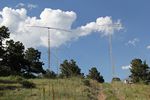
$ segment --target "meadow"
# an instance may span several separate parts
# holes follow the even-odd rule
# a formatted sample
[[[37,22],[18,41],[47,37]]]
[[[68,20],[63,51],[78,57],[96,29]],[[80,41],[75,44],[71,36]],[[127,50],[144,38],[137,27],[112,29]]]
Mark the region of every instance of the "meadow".
[[[95,100],[97,99],[98,91],[99,91],[98,89],[99,87],[97,82],[95,81],[90,80],[90,84],[93,84],[89,86],[88,87],[84,81],[85,79],[80,78],[76,78],[62,79],[30,79],[26,80],[28,81],[35,84],[35,87],[33,88],[25,88],[17,81],[20,80],[15,78],[9,77],[1,77],[0,80],[0,100],[91,100],[89,99]],[[97,93],[95,90],[97,87]]]
[[[105,83],[101,85],[101,90],[100,95],[104,96],[102,97],[104,98],[99,100],[150,100],[150,87],[149,85],[139,84],[125,84],[121,82],[112,82],[114,83],[109,84],[111,83]]]
[[[150,87],[149,85],[139,84],[125,84],[121,82],[105,83],[103,83],[101,84],[95,81],[81,78],[76,77],[63,79],[27,79],[29,80],[23,79],[27,81],[35,84],[35,87],[33,88],[27,88],[22,86],[19,81],[22,81],[22,79],[22,78],[14,77],[10,76],[12,77],[0,77],[0,100],[149,100],[150,98]]]

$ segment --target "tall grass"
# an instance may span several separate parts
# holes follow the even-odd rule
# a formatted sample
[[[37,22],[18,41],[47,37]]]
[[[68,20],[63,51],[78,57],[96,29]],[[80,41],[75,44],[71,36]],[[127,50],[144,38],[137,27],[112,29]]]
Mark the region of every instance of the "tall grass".
[[[25,88],[22,88],[20,84],[18,83],[9,84],[7,85],[12,85],[16,86],[16,88],[11,90],[12,89],[0,90],[0,99],[5,100],[90,100],[89,97],[89,96],[86,90],[89,89],[92,96],[94,96],[95,95],[91,87],[85,86],[83,82],[84,79],[80,78],[73,77],[75,78],[63,79],[29,79],[28,81],[32,82],[36,84],[36,88],[29,89]],[[8,78],[4,77],[6,78],[0,78],[0,80],[8,80],[11,78],[7,77]],[[4,87],[7,84],[0,83],[0,86]],[[96,99],[91,99],[94,100]]]
[[[126,84],[119,82],[114,82],[116,83],[107,84],[109,83],[104,83],[103,86],[103,92],[106,96],[106,100],[150,100],[150,87],[149,85],[139,84]]]
[[[99,100],[103,100],[100,96],[103,96],[104,100],[146,100],[150,100],[150,87],[149,85],[137,84],[124,84],[120,82],[106,83],[100,84],[95,81],[82,79],[83,78],[77,78],[77,77],[65,79],[30,79],[25,81],[32,82],[37,86],[34,88],[27,88],[23,87],[20,81],[24,81],[26,79],[23,79],[19,77],[15,77],[11,76],[12,77],[0,77],[0,100],[97,100],[97,97],[100,93],[101,95],[99,96]]]

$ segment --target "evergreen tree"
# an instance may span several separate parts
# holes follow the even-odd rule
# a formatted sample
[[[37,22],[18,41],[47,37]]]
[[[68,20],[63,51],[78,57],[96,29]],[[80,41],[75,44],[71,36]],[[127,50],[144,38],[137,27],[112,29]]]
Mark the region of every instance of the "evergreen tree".
[[[100,75],[100,71],[99,73],[96,67],[92,67],[89,71],[89,75],[88,73],[87,78],[88,78],[98,81],[98,82],[103,83],[104,81],[103,76]]]
[[[24,65],[25,65],[24,60],[24,46],[21,42],[17,41],[19,42],[15,42],[12,40],[8,40],[10,41],[6,41],[6,54],[5,54],[3,59],[6,67],[7,65],[11,70],[11,74],[14,75],[20,75],[21,73],[21,71]]]
[[[1,27],[0,28],[0,56],[1,60],[4,53],[3,41],[8,38],[9,38],[10,33],[9,32],[8,28],[4,26],[3,26]]]
[[[0,28],[0,76],[6,76],[10,74],[10,68],[8,68],[5,64],[4,59],[3,61],[4,57],[4,56],[6,52],[4,48],[3,43],[5,39],[9,38],[10,33],[9,32],[8,28],[4,26],[3,26],[1,27]]]
[[[50,71],[48,68],[45,73],[45,74],[42,75],[46,78],[50,78],[53,79],[57,77],[57,75],[54,71]]]
[[[146,65],[146,61],[144,61],[143,63],[141,59],[134,59],[133,61],[132,59],[130,71],[131,71],[131,76],[130,76],[132,80],[132,81],[136,83],[137,82],[146,82],[144,81],[148,80],[148,75],[149,71],[148,73],[149,68],[147,64]]]
[[[26,67],[27,68],[25,68],[28,74],[31,73],[38,73],[36,74],[41,73],[45,73],[45,72],[42,66],[45,64],[41,61],[40,60],[41,56],[41,52],[40,52],[37,50],[33,48],[28,48],[25,52]]]
[[[81,71],[80,73],[81,70],[73,59],[70,61],[66,60],[60,65],[61,75],[62,76],[66,77],[77,76],[82,76]]]
[[[43,73],[45,72],[42,66],[43,64],[44,63],[40,61],[41,53],[33,48],[28,48],[24,54],[24,50],[25,48],[24,46],[21,42],[17,41],[18,42],[14,42],[14,40],[9,40],[4,43],[5,39],[9,38],[10,33],[8,28],[4,26],[3,26],[1,27],[0,28],[0,76],[17,75],[21,75],[26,73],[30,74],[35,73]],[[5,43],[5,47],[4,45]]]

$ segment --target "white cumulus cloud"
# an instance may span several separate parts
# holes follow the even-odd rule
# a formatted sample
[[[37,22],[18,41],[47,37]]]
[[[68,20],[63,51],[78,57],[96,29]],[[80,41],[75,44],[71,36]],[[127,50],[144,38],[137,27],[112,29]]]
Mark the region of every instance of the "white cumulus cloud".
[[[72,32],[68,32],[55,30],[50,30],[50,35],[51,47],[59,47],[59,46],[64,44],[67,42],[80,38],[80,37],[89,35],[94,32],[97,32],[101,34],[99,35],[106,36],[107,36],[114,33],[114,31],[118,31],[122,29],[122,23],[119,21],[121,20],[113,21],[111,17],[107,16],[105,17],[101,17],[97,18],[95,22],[94,21],[92,22],[87,23],[86,25],[80,26],[74,29],[71,28],[74,21],[76,20],[77,16],[75,12],[71,11],[63,11],[59,9],[53,10],[55,9],[46,8],[42,11],[40,15],[36,17],[31,17],[27,15],[27,11],[25,8],[15,9],[4,7],[0,12],[0,26],[4,25],[8,27],[12,33],[10,37],[15,40],[18,41],[20,41],[24,43],[26,47],[30,47],[31,46],[35,47],[40,46],[47,46],[47,29],[35,28],[31,27],[27,27],[28,25],[33,26],[45,26],[59,28],[69,30],[73,31]]]
[[[122,29],[123,28],[121,23],[120,20],[118,20],[115,22],[113,22],[112,18],[108,16],[105,17],[101,17],[97,18],[95,22],[91,22],[86,24],[85,26],[81,26],[79,29],[81,32],[80,36],[88,35],[89,34],[93,32],[98,32],[102,33],[102,35],[108,36],[106,35],[112,34],[115,32],[113,31],[118,31]]]

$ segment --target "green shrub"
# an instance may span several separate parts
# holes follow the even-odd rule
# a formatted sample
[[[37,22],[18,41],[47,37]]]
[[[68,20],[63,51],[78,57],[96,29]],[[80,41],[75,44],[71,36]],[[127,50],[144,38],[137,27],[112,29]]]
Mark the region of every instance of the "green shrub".
[[[112,80],[112,82],[117,82],[121,81],[121,79],[117,77],[114,77]]]
[[[24,80],[24,78],[20,76],[10,76],[10,80],[17,82],[20,82]]]
[[[21,77],[27,78],[25,79],[36,78],[36,76],[30,73],[25,73],[21,75],[23,76]]]
[[[54,79],[58,76],[57,75],[54,71],[51,71],[47,69],[45,74],[43,74],[43,77],[46,78]]]
[[[18,78],[17,76],[15,80],[18,82],[22,82],[24,79],[22,77],[18,76]]]
[[[83,84],[86,86],[90,86],[90,81],[86,79],[84,81],[83,79]]]
[[[35,84],[31,82],[24,80],[26,81],[22,81],[21,83],[23,88],[35,88]]]
[[[96,67],[92,67],[89,71],[89,75],[88,73],[87,78],[94,80],[98,81],[96,82],[104,83],[104,80],[102,75],[100,75],[100,73],[97,69]]]

